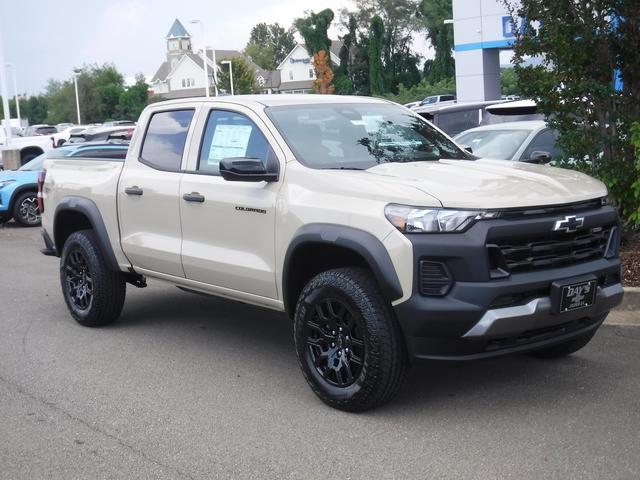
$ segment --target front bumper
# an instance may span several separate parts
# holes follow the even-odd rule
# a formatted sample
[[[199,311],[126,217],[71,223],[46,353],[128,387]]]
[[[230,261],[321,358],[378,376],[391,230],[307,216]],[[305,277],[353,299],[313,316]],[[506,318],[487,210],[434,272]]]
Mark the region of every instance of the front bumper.
[[[513,353],[530,351],[562,342],[599,327],[609,311],[622,301],[623,291],[620,281],[620,258],[599,258],[554,268],[545,268],[512,274],[499,278],[490,278],[491,262],[487,247],[493,231],[520,230],[531,226],[531,219],[480,222],[463,234],[447,235],[409,235],[414,251],[415,278],[412,295],[408,300],[393,307],[405,337],[410,356],[416,359],[460,361],[480,359]],[[588,275],[597,278],[598,286],[594,303],[589,307],[556,314],[552,304],[552,284],[557,281],[583,278]],[[445,296],[425,296],[420,292],[419,261],[426,258],[443,262],[456,281]],[[615,212],[601,208],[594,217],[596,222],[616,220]],[[553,224],[555,217],[537,223],[550,230],[546,223]]]

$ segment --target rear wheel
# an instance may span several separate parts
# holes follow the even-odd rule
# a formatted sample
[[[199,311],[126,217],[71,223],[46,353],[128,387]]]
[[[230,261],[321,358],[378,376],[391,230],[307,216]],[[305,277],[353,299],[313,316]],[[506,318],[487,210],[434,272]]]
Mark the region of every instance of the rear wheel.
[[[567,356],[576,352],[586,346],[595,335],[595,331],[588,332],[565,342],[531,352],[530,355],[535,357],[547,359],[559,358]]]
[[[32,227],[40,225],[41,221],[39,209],[37,203],[37,192],[26,192],[19,195],[16,199],[13,210],[13,217],[15,221],[24,226]]]
[[[83,230],[71,234],[64,245],[61,257],[60,270],[60,277],[62,289],[66,304],[75,320],[82,325],[92,327],[103,326],[111,323],[118,318],[123,307],[126,291],[126,282],[121,272],[117,272],[109,269],[105,260],[93,231],[89,230]]]
[[[369,271],[357,268],[341,268],[320,273],[307,284],[300,295],[295,314],[294,333],[298,360],[306,380],[316,395],[329,406],[348,411],[361,411],[376,407],[392,399],[400,389],[407,368],[407,358],[402,335],[390,307],[383,297]]]

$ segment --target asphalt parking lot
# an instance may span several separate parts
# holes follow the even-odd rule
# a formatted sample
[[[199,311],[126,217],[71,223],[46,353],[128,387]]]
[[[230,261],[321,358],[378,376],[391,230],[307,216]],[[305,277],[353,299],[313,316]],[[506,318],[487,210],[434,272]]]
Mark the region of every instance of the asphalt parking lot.
[[[640,327],[613,318],[587,347],[571,358],[555,362],[519,357],[455,367],[428,365],[414,367],[398,399],[381,409],[357,415],[331,410],[314,397],[298,370],[288,321],[283,315],[227,301],[187,293],[156,281],[143,291],[130,286],[122,320],[109,328],[91,329],[78,326],[68,314],[58,288],[57,259],[41,256],[39,229],[25,229],[9,224],[0,230],[0,479],[65,478],[179,479],[220,478],[297,478],[544,479],[640,479]]]

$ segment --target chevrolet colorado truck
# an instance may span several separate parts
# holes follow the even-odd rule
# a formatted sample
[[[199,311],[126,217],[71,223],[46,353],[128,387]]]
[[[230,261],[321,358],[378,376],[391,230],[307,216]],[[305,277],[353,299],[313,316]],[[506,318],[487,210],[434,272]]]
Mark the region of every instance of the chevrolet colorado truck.
[[[382,99],[317,95],[265,95],[165,101],[151,105],[142,113],[125,160],[47,160],[39,184],[45,254],[59,256],[62,293],[74,320],[90,328],[114,322],[122,311],[127,283],[143,288],[147,278],[161,279],[189,291],[209,294],[285,312],[292,319],[296,352],[302,372],[314,393],[329,406],[349,411],[367,410],[393,398],[412,360],[465,361],[524,352],[547,358],[568,355],[587,345],[611,309],[621,301],[618,218],[602,183],[578,172],[519,162],[477,159],[415,113]]]

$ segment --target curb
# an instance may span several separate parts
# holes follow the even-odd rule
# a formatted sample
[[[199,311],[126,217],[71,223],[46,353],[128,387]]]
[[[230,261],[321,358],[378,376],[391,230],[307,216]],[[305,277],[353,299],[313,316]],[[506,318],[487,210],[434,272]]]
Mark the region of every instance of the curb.
[[[616,306],[615,311],[640,311],[640,287],[624,287],[624,295],[622,303],[617,307]]]

